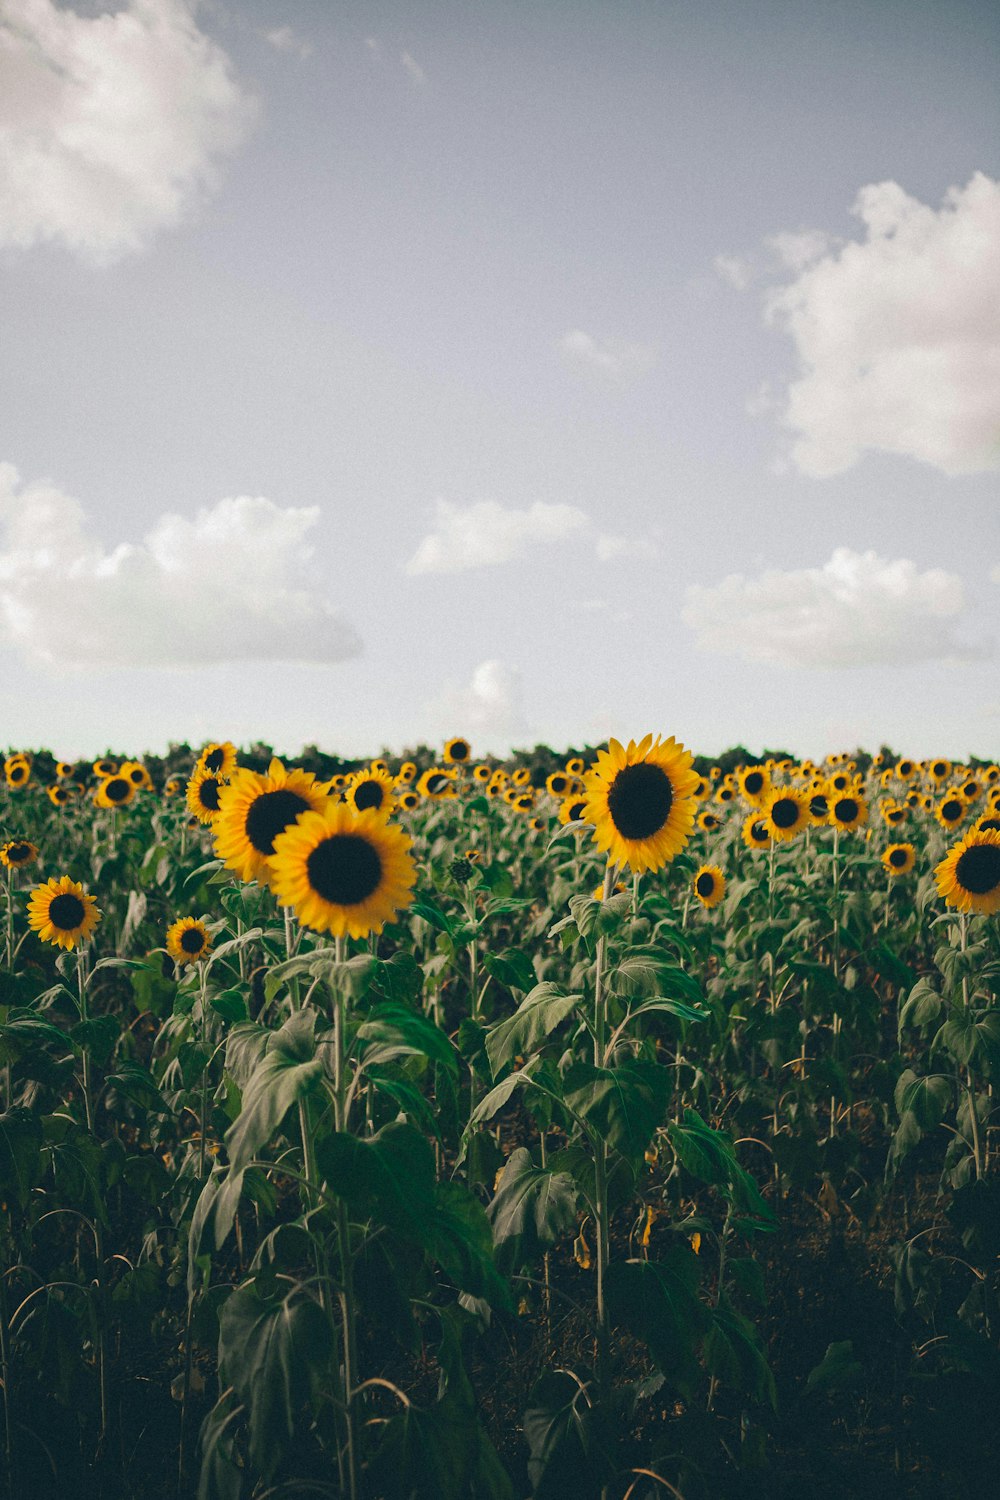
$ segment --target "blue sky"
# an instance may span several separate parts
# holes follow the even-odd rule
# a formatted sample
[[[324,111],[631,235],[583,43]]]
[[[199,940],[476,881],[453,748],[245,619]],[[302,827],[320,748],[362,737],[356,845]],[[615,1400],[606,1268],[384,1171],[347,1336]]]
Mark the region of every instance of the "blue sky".
[[[73,754],[224,737],[361,753],[466,732],[480,750],[670,732],[709,754],[737,741],[813,753],[887,740],[908,753],[998,754],[1000,366],[1000,16],[990,3],[864,4],[274,4],[131,0],[123,6],[0,0],[0,664],[5,742]]]

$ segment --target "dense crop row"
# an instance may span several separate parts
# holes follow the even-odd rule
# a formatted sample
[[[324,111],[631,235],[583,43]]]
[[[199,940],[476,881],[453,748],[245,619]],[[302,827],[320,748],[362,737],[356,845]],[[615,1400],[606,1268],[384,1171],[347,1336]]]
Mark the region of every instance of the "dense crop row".
[[[780,1493],[773,1466],[789,1401],[803,1419],[866,1381],[857,1335],[831,1336],[798,1377],[777,1379],[765,1267],[805,1213],[834,1233],[876,1236],[895,1305],[893,1403],[897,1471],[920,1467],[934,1432],[904,1434],[907,1409],[943,1416],[1000,1399],[1000,1197],[993,1090],[1000,1072],[1000,770],[882,757],[714,766],[650,738],[566,763],[541,755],[473,767],[465,741],[450,741],[439,764],[378,762],[324,779],[301,767],[241,768],[227,743],[154,777],[140,761],[82,767],[11,754],[0,794],[3,948],[0,958],[0,1356],[3,1482],[14,1500],[78,1492],[235,1500],[303,1494],[431,1500]]]

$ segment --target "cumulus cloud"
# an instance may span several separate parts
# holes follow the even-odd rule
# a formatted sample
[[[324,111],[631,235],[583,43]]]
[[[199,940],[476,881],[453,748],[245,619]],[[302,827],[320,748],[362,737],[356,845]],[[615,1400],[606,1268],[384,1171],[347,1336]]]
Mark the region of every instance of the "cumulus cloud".
[[[414,554],[404,566],[407,574],[448,573],[505,563],[525,555],[536,546],[551,544],[589,529],[590,523],[584,512],[570,505],[536,502],[526,508],[506,508],[492,500],[482,500],[463,506],[441,499],[436,502],[433,531],[423,538]]]
[[[962,641],[954,631],[965,605],[963,586],[958,576],[936,568],[920,573],[912,560],[884,560],[871,551],[860,553],[839,547],[822,567],[788,571],[768,570],[753,579],[734,573],[712,587],[689,587],[681,619],[697,633],[697,644],[704,649],[742,657],[745,661],[811,668],[834,668],[908,664],[937,659],[970,659],[987,654]]]
[[[139,544],[121,543],[108,550],[93,536],[81,503],[49,483],[22,486],[14,466],[0,463],[0,641],[46,663],[71,667],[150,666],[198,667],[243,660],[332,662],[358,654],[362,646],[352,627],[329,605],[313,578],[309,534],[319,518],[318,508],[284,508],[263,497],[228,497],[190,517],[165,513]]]
[[[477,754],[490,751],[506,753],[517,738],[524,735],[527,727],[523,710],[521,676],[517,669],[497,659],[489,659],[476,666],[468,684],[461,688],[447,687],[435,707],[435,716],[443,735],[459,733],[468,735]]]
[[[950,188],[940,209],[925,206],[892,181],[864,186],[852,209],[864,227],[864,238],[815,255],[817,241],[794,246],[795,237],[776,236],[771,244],[783,243],[786,264],[808,257],[796,279],[768,295],[767,317],[793,338],[802,373],[788,387],[783,419],[796,434],[791,457],[802,472],[819,477],[840,473],[855,464],[866,450],[909,456],[951,475],[978,472],[1000,466],[1000,183],[977,172],[964,188]]]
[[[655,353],[648,347],[619,340],[600,340],[580,329],[574,329],[565,333],[558,341],[558,349],[567,361],[616,382],[629,376],[645,373],[654,363]]]
[[[93,262],[106,263],[144,247],[157,230],[176,224],[193,203],[217,185],[219,159],[237,148],[254,117],[254,103],[236,78],[228,55],[198,28],[188,0],[131,0],[118,10],[86,16],[50,0],[2,0],[0,22],[0,245],[24,248],[46,240],[61,243]]]

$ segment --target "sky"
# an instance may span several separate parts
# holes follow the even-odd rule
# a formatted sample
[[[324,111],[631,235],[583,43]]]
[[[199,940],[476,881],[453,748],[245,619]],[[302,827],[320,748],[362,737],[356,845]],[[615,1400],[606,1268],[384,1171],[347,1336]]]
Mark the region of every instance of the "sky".
[[[908,755],[1000,756],[1000,9],[987,0],[496,0],[73,0],[0,0],[0,744],[71,757],[222,739],[361,756],[467,734],[476,754],[545,742],[557,748],[660,732],[710,756],[735,743],[812,755],[887,743]]]

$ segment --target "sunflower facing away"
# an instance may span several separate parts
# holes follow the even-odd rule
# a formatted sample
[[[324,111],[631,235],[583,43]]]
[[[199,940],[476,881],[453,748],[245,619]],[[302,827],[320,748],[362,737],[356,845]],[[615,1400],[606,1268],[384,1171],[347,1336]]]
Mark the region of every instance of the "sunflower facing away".
[[[909,843],[893,843],[886,848],[881,857],[883,865],[890,877],[898,877],[910,873],[914,867],[916,855],[915,847]]]
[[[318,811],[328,805],[339,807],[344,804],[330,804],[312,774],[298,769],[286,770],[281,761],[274,757],[265,776],[242,767],[235,772],[230,784],[221,794],[219,815],[214,827],[214,843],[216,854],[245,881],[265,879],[270,859],[275,851],[275,839],[307,811]]]
[[[665,742],[648,734],[638,744],[631,740],[626,748],[612,738],[607,751],[601,751],[585,777],[585,820],[594,824],[594,842],[617,865],[628,864],[634,873],[657,870],[681,851],[693,829],[696,806],[694,792],[697,782],[690,753],[672,737]]]
[[[935,874],[938,890],[948,904],[962,911],[988,915],[1000,911],[1000,831],[991,830],[969,833],[953,847],[936,868]]]
[[[380,932],[385,923],[412,900],[417,870],[409,852],[413,842],[403,831],[370,810],[358,813],[346,804],[327,804],[321,812],[304,812],[296,824],[277,836],[270,866],[271,885],[279,904],[294,908],[299,923],[314,930],[360,938]]]
[[[700,903],[707,909],[711,909],[721,901],[725,893],[726,883],[724,874],[720,867],[714,866],[702,866],[693,878],[693,891]]]
[[[184,965],[195,963],[206,956],[211,947],[211,938],[205,925],[201,920],[191,917],[186,917],[175,922],[167,929],[166,942],[167,951],[177,964]]]
[[[41,940],[71,950],[89,937],[101,918],[95,898],[85,893],[83,887],[66,875],[53,877],[31,892],[28,905],[28,922],[30,927],[37,932]]]

